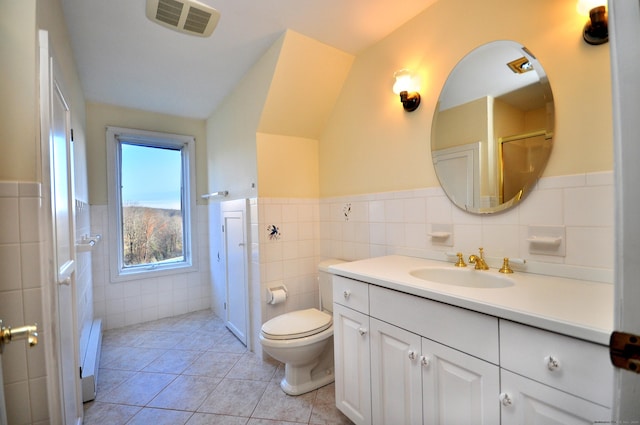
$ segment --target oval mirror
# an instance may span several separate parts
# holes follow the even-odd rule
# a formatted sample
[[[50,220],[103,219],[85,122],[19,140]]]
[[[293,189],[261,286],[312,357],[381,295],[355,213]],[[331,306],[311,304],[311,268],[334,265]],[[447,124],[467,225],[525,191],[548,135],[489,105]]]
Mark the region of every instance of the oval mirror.
[[[432,123],[431,148],[433,162],[440,184],[451,201],[460,208],[471,213],[484,214],[506,210],[522,201],[541,175],[551,152],[554,121],[554,109],[552,91],[547,77],[541,65],[530,51],[518,43],[511,41],[495,41],[473,50],[458,63],[449,76],[440,95]]]

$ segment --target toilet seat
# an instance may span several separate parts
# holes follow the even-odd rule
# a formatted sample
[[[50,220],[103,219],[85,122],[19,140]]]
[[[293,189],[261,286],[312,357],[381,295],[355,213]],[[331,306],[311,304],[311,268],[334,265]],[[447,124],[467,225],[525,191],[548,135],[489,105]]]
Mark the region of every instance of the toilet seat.
[[[302,338],[319,333],[329,328],[332,324],[332,316],[315,308],[310,309],[295,311],[278,316],[264,323],[261,330],[262,335],[267,339],[278,340],[284,340]]]

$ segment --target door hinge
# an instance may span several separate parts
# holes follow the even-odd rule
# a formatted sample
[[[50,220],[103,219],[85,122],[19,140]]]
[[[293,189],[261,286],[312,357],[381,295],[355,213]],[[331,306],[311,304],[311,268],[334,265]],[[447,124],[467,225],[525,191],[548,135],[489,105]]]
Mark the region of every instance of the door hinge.
[[[224,310],[228,309],[227,308],[227,304],[228,303],[224,302]]]
[[[70,134],[71,140],[73,143],[74,139],[74,133],[73,129],[70,129]]]
[[[610,339],[609,350],[611,360],[614,366],[620,368],[640,373],[640,336],[627,333],[614,331],[611,335]]]
[[[223,234],[225,231],[225,226],[223,225],[221,227],[222,229]]]

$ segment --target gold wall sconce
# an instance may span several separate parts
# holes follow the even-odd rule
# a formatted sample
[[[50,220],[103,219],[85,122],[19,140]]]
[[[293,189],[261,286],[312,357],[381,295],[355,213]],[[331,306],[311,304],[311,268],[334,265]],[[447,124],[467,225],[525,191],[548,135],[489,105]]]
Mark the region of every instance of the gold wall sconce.
[[[405,69],[394,72],[395,81],[393,88],[394,93],[400,96],[400,100],[405,111],[410,112],[416,110],[420,104],[421,97],[418,92],[416,79],[415,79],[410,70]]]
[[[583,38],[588,44],[595,45],[603,44],[608,42],[608,22],[606,0],[578,0],[576,8],[579,14],[589,17],[589,21],[585,24],[583,32]]]

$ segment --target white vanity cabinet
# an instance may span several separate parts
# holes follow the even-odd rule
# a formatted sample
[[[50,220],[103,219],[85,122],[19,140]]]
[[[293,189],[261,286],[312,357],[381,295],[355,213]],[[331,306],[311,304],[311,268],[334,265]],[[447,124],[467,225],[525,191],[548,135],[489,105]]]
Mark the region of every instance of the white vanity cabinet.
[[[613,371],[606,346],[513,322],[483,313],[372,284],[335,275],[334,280],[334,334],[337,407],[357,424],[512,424],[586,424],[609,420],[613,386]]]
[[[445,423],[494,424],[499,422],[500,408],[497,399],[499,392],[499,367],[477,356],[498,362],[498,327],[496,318],[334,275],[334,340],[337,407],[356,424],[441,424]]]

